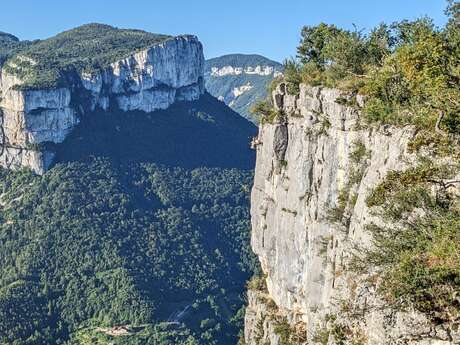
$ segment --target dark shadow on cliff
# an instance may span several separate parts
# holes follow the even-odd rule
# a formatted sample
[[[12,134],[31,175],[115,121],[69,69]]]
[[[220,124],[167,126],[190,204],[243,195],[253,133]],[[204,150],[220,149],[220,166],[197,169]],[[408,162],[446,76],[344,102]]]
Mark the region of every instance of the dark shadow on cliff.
[[[147,162],[187,168],[210,167],[254,169],[255,153],[249,147],[250,138],[256,133],[256,127],[224,104],[208,94],[204,94],[198,101],[177,103],[166,110],[149,113],[138,111],[125,112],[121,111],[95,112],[85,115],[80,124],[57,150],[56,163],[79,161],[83,162],[92,157],[105,157],[116,163],[126,164]]]

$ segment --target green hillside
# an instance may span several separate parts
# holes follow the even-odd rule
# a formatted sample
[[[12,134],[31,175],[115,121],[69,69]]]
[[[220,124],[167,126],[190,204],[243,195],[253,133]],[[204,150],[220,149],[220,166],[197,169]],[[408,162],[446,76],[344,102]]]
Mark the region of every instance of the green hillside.
[[[248,149],[247,139],[255,133],[255,127],[208,94],[198,101],[178,104],[167,110],[148,114],[140,112],[123,113],[115,110],[107,113],[88,114],[72,135],[57,149],[57,164],[43,176],[37,176],[27,171],[13,172],[0,170],[0,320],[0,344],[235,344],[241,327],[244,285],[256,267],[249,245],[250,224],[249,215],[249,191],[252,181],[254,154]],[[127,330],[125,335],[112,335],[115,326],[124,326]]]
[[[11,34],[3,32],[0,32],[0,67],[2,64],[15,48],[18,48],[21,44],[21,43],[17,37]]]
[[[205,69],[206,71],[212,67],[216,67],[220,68],[226,66],[251,67],[258,66],[272,66],[276,68],[281,69],[282,65],[279,63],[269,59],[263,56],[255,54],[230,54],[219,57],[213,58],[207,60]]]

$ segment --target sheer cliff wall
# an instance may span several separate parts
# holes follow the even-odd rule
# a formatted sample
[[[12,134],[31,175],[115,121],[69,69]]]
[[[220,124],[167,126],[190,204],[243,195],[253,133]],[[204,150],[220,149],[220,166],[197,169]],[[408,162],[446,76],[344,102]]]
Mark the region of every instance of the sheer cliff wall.
[[[362,126],[359,109],[364,100],[356,96],[357,107],[347,106],[346,97],[338,90],[301,85],[299,96],[288,95],[281,84],[273,95],[274,107],[285,115],[272,123],[261,123],[259,130],[255,176],[251,202],[252,226],[252,248],[259,258],[265,275],[266,289],[249,289],[248,294],[249,305],[246,312],[245,340],[247,345],[328,344],[450,344],[460,342],[460,335],[454,330],[431,324],[424,316],[415,312],[391,310],[378,296],[374,282],[377,278],[374,273],[356,274],[352,268],[352,252],[358,248],[369,248],[372,242],[365,225],[381,221],[364,202],[370,191],[380,183],[391,170],[402,170],[416,159],[408,150],[408,144],[415,134],[415,129],[410,126],[400,128],[389,126],[372,127]],[[352,153],[359,147],[363,154],[357,162]]]
[[[67,136],[80,121],[83,116],[97,109],[108,110],[112,105],[123,111],[139,110],[149,112],[167,108],[176,101],[189,101],[198,99],[204,93],[204,61],[202,45],[195,36],[178,36],[159,43],[148,49],[136,53],[112,64],[101,72],[73,74],[68,76],[69,86],[55,89],[31,90],[21,90],[22,80],[16,76],[8,74],[5,68],[0,68],[0,166],[15,169],[27,167],[38,173],[46,172],[53,159],[52,145],[62,143]]]

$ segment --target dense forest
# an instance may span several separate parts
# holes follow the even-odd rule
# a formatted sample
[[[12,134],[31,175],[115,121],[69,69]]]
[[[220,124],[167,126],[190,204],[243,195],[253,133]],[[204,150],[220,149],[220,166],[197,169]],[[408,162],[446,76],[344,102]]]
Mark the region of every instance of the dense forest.
[[[429,17],[381,25],[367,33],[359,30],[346,30],[325,23],[303,27],[297,58],[285,61],[284,80],[289,94],[298,95],[301,91],[301,84],[341,89],[344,95],[335,102],[355,108],[361,115],[361,122],[355,130],[384,126],[410,126],[416,134],[407,148],[416,158],[405,171],[391,171],[383,182],[369,192],[366,203],[385,222],[378,224],[369,224],[368,230],[373,239],[373,248],[358,248],[349,269],[359,272],[378,272],[379,278],[378,293],[389,305],[397,309],[414,310],[424,313],[436,324],[460,321],[460,313],[460,197],[455,193],[460,169],[460,2],[449,0],[446,12],[448,19],[445,27],[437,27]],[[270,99],[256,105],[253,110],[262,115],[262,122],[282,121],[290,115],[274,109]],[[354,201],[345,189],[340,192],[339,203],[341,212]],[[364,105],[360,106],[355,98],[358,94],[364,96]],[[276,80],[274,87],[281,82]]]
[[[88,114],[72,135],[57,149],[57,161],[54,167],[43,176],[37,176],[28,171],[0,171],[0,320],[0,344],[225,344],[236,343],[242,326],[245,283],[257,268],[256,261],[250,250],[249,193],[255,154],[248,149],[248,141],[255,131],[255,127],[209,95],[204,95],[199,101],[177,104],[167,110],[148,114],[140,112],[122,113],[113,108],[110,112]]]

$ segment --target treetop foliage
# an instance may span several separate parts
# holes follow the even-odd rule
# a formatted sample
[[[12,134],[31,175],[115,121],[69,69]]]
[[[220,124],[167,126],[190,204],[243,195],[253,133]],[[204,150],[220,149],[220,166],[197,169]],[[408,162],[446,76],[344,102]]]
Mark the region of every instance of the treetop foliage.
[[[449,1],[446,13],[449,17],[448,22],[444,28],[437,28],[430,18],[425,17],[411,21],[406,20],[389,24],[383,23],[366,33],[357,29],[348,30],[324,23],[314,26],[305,26],[302,30],[297,59],[290,59],[285,62],[285,79],[290,93],[295,94],[299,92],[299,84],[304,83],[316,86],[324,86],[342,89],[353,94],[359,93],[368,97],[363,112],[367,121],[371,123],[387,123],[401,125],[412,124],[425,129],[438,127],[447,132],[460,133],[460,48],[459,1]]]
[[[153,113],[111,111],[107,113],[95,112],[83,118],[79,126],[57,149],[55,166],[41,177],[27,171],[12,172],[0,169],[0,330],[0,344],[51,345],[121,344],[128,345],[171,345],[176,344],[203,345],[236,343],[242,324],[245,283],[257,266],[255,257],[250,248],[249,188],[252,183],[254,154],[248,147],[248,141],[256,128],[222,103],[205,94],[199,101],[176,104],[166,110]],[[122,325],[134,330],[132,335],[115,337],[100,331]]]

